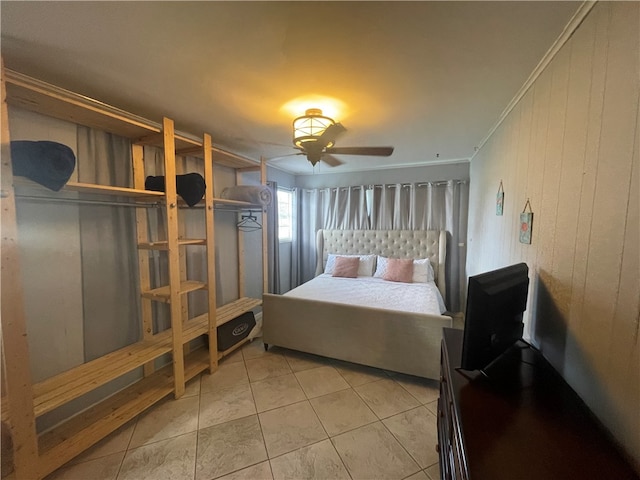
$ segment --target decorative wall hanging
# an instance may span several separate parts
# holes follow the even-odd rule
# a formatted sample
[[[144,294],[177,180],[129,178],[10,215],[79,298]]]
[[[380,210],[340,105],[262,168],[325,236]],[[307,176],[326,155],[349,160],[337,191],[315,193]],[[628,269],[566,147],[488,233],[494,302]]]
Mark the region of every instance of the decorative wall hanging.
[[[533,218],[533,214],[530,203],[528,198],[522,213],[520,215],[520,226],[519,239],[520,243],[527,244],[531,244],[531,237]],[[529,210],[527,213],[527,207]]]
[[[496,215],[498,216],[502,216],[503,214],[504,198],[504,190],[502,180],[500,182],[498,191],[496,197]]]

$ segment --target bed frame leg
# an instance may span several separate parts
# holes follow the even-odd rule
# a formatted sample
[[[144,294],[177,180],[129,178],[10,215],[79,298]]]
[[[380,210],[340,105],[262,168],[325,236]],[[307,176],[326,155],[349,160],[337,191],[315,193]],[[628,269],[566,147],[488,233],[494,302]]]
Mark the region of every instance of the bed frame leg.
[[[268,351],[269,345],[266,343],[264,343],[264,350],[267,351]]]

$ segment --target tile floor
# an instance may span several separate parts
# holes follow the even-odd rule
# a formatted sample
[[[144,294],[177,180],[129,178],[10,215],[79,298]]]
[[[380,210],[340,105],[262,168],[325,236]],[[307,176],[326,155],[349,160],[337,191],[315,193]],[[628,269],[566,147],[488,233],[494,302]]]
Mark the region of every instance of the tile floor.
[[[355,479],[391,479],[434,480],[439,478],[436,422],[437,382],[398,374],[278,348],[265,352],[260,337],[222,361],[218,371],[212,375],[204,374],[189,382],[185,396],[177,400],[169,397],[57,471],[48,476],[47,480],[124,480]]]

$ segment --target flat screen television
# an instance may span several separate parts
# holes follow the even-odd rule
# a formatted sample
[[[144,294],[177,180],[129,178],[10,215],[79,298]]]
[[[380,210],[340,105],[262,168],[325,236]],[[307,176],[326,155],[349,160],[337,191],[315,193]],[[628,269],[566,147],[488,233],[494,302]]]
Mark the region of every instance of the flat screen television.
[[[522,339],[523,329],[523,314],[526,308],[529,281],[527,264],[522,263],[469,277],[461,365],[463,370],[479,370],[486,374],[488,367],[517,342]]]

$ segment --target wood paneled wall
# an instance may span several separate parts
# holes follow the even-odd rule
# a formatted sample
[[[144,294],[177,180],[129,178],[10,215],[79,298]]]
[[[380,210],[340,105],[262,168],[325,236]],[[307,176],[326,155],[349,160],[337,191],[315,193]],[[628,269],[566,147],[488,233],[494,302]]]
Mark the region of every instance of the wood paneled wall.
[[[551,62],[471,161],[468,276],[524,260],[529,265],[531,282],[528,305],[526,335],[557,368],[634,459],[637,468],[640,463],[640,353],[639,345],[640,299],[640,152],[639,111],[640,91],[640,2],[601,2],[596,5]],[[519,216],[529,198],[534,214],[531,246],[519,243]],[[495,197],[501,179],[504,184],[505,197],[504,216],[495,215]]]

